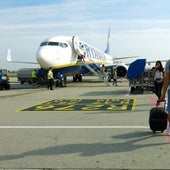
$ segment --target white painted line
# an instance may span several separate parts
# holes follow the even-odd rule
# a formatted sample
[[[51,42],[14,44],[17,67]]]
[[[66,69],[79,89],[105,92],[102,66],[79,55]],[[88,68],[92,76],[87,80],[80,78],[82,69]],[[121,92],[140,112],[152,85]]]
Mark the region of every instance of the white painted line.
[[[149,126],[0,126],[0,129],[145,129],[149,128]]]

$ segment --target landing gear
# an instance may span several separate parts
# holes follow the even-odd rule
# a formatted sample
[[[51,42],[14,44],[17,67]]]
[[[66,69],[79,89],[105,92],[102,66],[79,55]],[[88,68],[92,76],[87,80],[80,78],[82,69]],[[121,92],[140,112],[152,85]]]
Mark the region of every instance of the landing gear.
[[[82,82],[82,74],[74,74],[73,77],[73,82],[78,82],[76,81]]]

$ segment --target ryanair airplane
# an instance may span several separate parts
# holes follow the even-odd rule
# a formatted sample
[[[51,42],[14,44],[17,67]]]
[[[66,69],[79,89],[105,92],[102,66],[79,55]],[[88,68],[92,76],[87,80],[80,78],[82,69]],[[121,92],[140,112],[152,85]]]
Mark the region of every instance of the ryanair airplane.
[[[36,58],[41,68],[47,70],[51,67],[52,67],[55,76],[58,72],[59,72],[63,74],[64,75],[73,75],[73,81],[81,81],[82,79],[82,74],[90,72],[92,72],[100,77],[99,73],[101,69],[101,66],[105,66],[105,68],[113,68],[113,67],[117,69],[117,74],[119,77],[123,77],[126,75],[127,71],[127,67],[125,64],[118,62],[119,63],[114,63],[114,58],[109,54],[110,48],[109,50],[110,28],[108,34],[107,46],[106,50],[102,51],[90,45],[83,41],[79,40],[79,37],[75,36],[70,37],[68,36],[56,36],[46,39],[42,41],[36,53]],[[12,61],[11,58],[11,54],[10,50],[8,50],[7,59],[8,61]],[[25,62],[23,63],[28,63],[33,64],[32,62]],[[121,59],[123,58],[116,58],[116,60]]]

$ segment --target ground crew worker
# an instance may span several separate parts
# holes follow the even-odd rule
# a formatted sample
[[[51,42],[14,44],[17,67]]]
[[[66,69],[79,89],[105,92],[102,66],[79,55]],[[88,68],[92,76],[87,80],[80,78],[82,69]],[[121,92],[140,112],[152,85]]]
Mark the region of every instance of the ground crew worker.
[[[9,77],[8,74],[4,74],[4,75],[6,78],[7,83],[9,81]]]
[[[52,69],[50,66],[47,76],[48,82],[47,89],[53,90],[53,85],[54,79]]]
[[[34,70],[32,70],[31,76],[32,78],[32,82],[35,83],[37,82],[37,72],[35,68]]]

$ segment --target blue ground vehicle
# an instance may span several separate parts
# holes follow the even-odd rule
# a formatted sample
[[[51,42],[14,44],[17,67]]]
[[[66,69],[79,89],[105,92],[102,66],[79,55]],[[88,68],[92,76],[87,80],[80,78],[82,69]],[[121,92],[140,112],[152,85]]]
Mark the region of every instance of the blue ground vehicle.
[[[9,79],[8,75],[8,71],[5,69],[0,69],[0,90],[6,89],[7,90],[11,89],[10,88]]]
[[[65,76],[60,72],[58,72],[55,78],[56,80],[56,87],[65,87],[66,85],[66,76]]]

